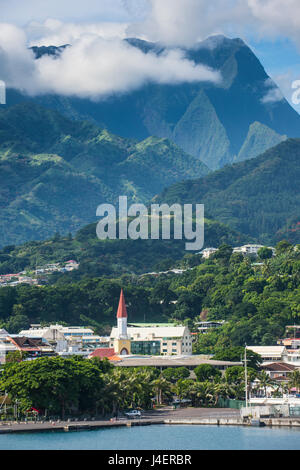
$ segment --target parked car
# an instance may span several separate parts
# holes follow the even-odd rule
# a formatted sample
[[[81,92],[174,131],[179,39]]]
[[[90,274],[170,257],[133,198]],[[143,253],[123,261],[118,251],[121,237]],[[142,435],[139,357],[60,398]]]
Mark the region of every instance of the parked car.
[[[141,412],[138,410],[132,410],[124,413],[126,414],[125,415],[130,418],[137,418],[141,417]]]

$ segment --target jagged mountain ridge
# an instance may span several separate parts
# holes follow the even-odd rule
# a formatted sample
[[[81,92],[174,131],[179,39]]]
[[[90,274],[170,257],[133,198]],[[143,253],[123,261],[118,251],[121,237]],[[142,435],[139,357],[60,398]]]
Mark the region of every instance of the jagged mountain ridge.
[[[98,205],[104,203],[117,203],[119,195],[127,195],[130,202],[146,202],[173,182],[196,176],[207,174],[209,170],[202,162],[184,152],[173,143],[165,139],[150,137],[141,142],[125,139],[114,135],[88,122],[72,121],[56,112],[31,103],[26,103],[0,110],[0,245],[23,242],[27,240],[44,239],[59,231],[63,233],[73,232],[85,224],[94,221]]]
[[[261,153],[282,140],[284,136],[293,137],[300,137],[300,117],[284,98],[277,101],[266,100],[269,91],[276,87],[251,49],[240,39],[229,39],[222,36],[213,36],[189,49],[185,49],[186,57],[198,64],[201,63],[221,72],[223,79],[219,85],[206,82],[200,83],[172,85],[148,84],[133,92],[106,98],[97,102],[80,98],[49,95],[36,97],[35,101],[44,106],[55,109],[72,119],[87,119],[107,129],[111,132],[124,137],[142,140],[152,135],[171,140],[188,153],[200,159],[211,169],[216,169],[238,160],[249,134],[253,136],[254,144],[247,142],[247,154],[243,151],[243,159],[255,156],[257,140],[261,141],[258,149]],[[126,39],[130,44],[146,53],[162,54],[165,50],[163,46],[136,39]],[[34,48],[37,58],[45,53],[57,55],[63,48]],[[13,103],[27,99],[15,91],[10,91],[8,102]],[[252,126],[257,122],[269,129],[264,140],[259,129]],[[270,133],[274,136],[270,142]]]

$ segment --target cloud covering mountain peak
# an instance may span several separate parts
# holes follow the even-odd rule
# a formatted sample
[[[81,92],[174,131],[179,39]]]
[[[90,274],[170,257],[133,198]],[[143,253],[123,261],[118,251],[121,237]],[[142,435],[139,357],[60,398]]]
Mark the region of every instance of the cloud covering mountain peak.
[[[109,95],[131,91],[148,83],[175,84],[186,82],[200,82],[207,81],[216,83],[221,80],[219,72],[187,59],[184,52],[180,49],[170,49],[158,55],[151,51],[144,52],[118,37],[103,37],[98,34],[84,31],[73,43],[71,47],[66,48],[57,56],[44,55],[40,59],[36,60],[32,51],[28,49],[26,34],[22,29],[10,24],[0,24],[0,50],[1,66],[0,70],[1,78],[11,87],[21,90],[32,96],[40,94],[51,93],[84,97],[98,99]]]

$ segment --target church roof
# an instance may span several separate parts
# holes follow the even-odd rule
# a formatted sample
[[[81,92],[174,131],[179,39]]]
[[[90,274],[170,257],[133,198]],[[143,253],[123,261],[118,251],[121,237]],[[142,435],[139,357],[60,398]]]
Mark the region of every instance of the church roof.
[[[128,327],[127,332],[128,336],[135,340],[149,340],[157,338],[178,338],[182,339],[185,334],[188,334],[188,329],[184,326],[179,326],[175,327],[171,326],[169,327]],[[110,335],[111,339],[118,337],[118,328],[113,327]]]
[[[120,298],[119,303],[117,314],[117,318],[127,318],[127,312],[126,307],[124,294],[122,289],[120,294]]]

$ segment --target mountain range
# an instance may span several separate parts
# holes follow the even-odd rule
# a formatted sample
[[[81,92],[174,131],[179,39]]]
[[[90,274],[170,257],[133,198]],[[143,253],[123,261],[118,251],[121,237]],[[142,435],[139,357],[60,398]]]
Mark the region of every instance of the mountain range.
[[[23,243],[28,240],[45,240],[56,232],[73,233],[81,227],[95,221],[96,206],[104,202],[116,203],[120,195],[127,195],[130,202],[146,202],[155,197],[158,201],[204,203],[210,219],[226,225],[238,233],[236,239],[255,239],[268,244],[284,237],[297,243],[299,238],[299,158],[300,116],[280,94],[254,53],[241,39],[229,39],[222,36],[214,36],[184,51],[187,58],[198,64],[203,64],[221,73],[222,81],[218,85],[206,82],[165,85],[150,83],[132,92],[96,101],[75,97],[44,95],[31,98],[16,90],[8,89],[7,104],[0,107],[0,246]],[[146,53],[163,54],[167,49],[159,45],[135,39],[127,39],[130,44]],[[58,56],[69,45],[32,48],[37,60],[45,54]],[[222,226],[219,239],[225,240]],[[210,237],[211,242],[217,242],[216,237]]]
[[[300,177],[300,139],[288,139],[255,158],[242,162],[227,166],[202,178],[177,183],[168,188],[154,200],[171,204],[175,202],[194,204],[203,203],[207,212],[215,219],[249,236],[254,237],[264,243],[274,243],[284,238],[288,239],[294,243],[300,243],[300,189],[299,185]]]
[[[130,202],[145,202],[174,182],[188,178],[206,174],[210,171],[201,161],[187,154],[174,144],[166,139],[150,137],[141,142],[119,137],[88,122],[71,121],[58,113],[31,103],[25,103],[2,109],[0,115],[0,244],[21,243],[27,240],[44,239],[56,232],[68,233],[73,232],[85,224],[96,220],[95,216],[98,205],[104,203],[117,203],[119,195],[127,195]]]
[[[134,91],[107,97],[97,101],[82,98],[53,95],[37,96],[34,101],[44,106],[57,110],[71,119],[88,120],[113,133],[131,139],[143,140],[150,136],[169,139],[189,154],[199,159],[213,170],[223,167],[224,165],[256,156],[288,137],[300,137],[300,117],[283,96],[278,88],[268,75],[260,62],[251,49],[239,38],[231,39],[221,36],[212,36],[206,40],[198,43],[192,48],[183,50],[186,58],[197,64],[205,65],[219,72],[222,78],[221,83],[204,82],[173,84],[159,84],[149,83]],[[163,54],[170,49],[157,44],[137,39],[127,39],[128,43],[144,52],[159,55]],[[53,46],[33,48],[37,60],[45,54],[52,55],[59,55],[67,45],[57,48]],[[12,104],[29,99],[15,90],[9,90],[7,102]]]

